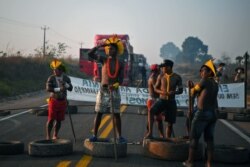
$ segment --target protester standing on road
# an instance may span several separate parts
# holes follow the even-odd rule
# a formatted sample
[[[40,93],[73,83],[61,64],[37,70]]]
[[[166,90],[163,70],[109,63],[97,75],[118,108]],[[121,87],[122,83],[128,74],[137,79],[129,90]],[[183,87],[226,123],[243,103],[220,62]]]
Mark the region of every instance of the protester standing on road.
[[[46,84],[46,90],[50,93],[50,97],[48,101],[48,120],[46,126],[46,138],[47,140],[51,139],[51,131],[54,125],[54,131],[52,139],[57,139],[58,137],[58,133],[60,129],[61,125],[61,120],[62,122],[65,118],[65,112],[67,108],[67,90],[72,91],[73,88],[71,82],[70,78],[65,74],[66,70],[65,66],[63,65],[61,61],[60,61],[56,59],[51,62],[50,66],[53,70],[53,75],[49,76],[49,77]]]
[[[207,167],[211,167],[211,163],[213,154],[214,142],[214,132],[216,121],[216,113],[218,106],[217,98],[218,92],[218,83],[213,79],[216,75],[215,66],[214,68],[213,62],[210,60],[205,63],[205,64],[201,66],[200,71],[201,80],[198,84],[194,86],[194,83],[191,81],[188,82],[191,89],[191,93],[192,97],[197,96],[197,110],[194,115],[191,126],[190,139],[190,143],[188,160],[182,163],[183,165],[188,167],[193,166],[195,149],[197,149],[200,136],[204,131],[204,139],[207,145],[207,161],[206,163]],[[191,113],[188,113],[188,116],[191,117]]]
[[[118,56],[123,54],[124,49],[122,41],[115,36],[113,36],[105,41],[105,43],[97,46],[90,50],[88,54],[90,58],[102,63],[101,82],[100,89],[97,95],[96,100],[95,112],[97,113],[94,122],[94,134],[89,140],[93,142],[97,141],[97,135],[103,113],[110,113],[110,104],[111,106],[110,92],[112,89],[113,104],[115,121],[118,134],[118,142],[123,142],[127,141],[121,136],[121,126],[120,109],[120,105],[121,99],[119,91],[119,85],[121,85],[123,81],[123,64],[119,61]],[[98,49],[104,49],[107,56],[102,56],[97,54]]]
[[[150,110],[159,97],[159,94],[154,91],[154,86],[156,82],[157,78],[160,73],[160,70],[157,64],[152,64],[150,67],[151,73],[148,80],[148,88],[149,96],[147,101],[147,105],[148,111]],[[158,130],[161,138],[162,138],[164,137],[163,126],[162,118],[161,114],[159,114],[156,116],[156,120],[158,124]],[[148,124],[147,126],[147,133],[148,131]]]
[[[164,63],[161,65],[162,67],[163,74],[158,76],[154,89],[159,95],[160,93],[160,98],[153,106],[149,111],[148,117],[149,131],[147,135],[144,137],[149,138],[153,137],[152,136],[154,117],[154,115],[158,115],[159,113],[164,112],[165,116],[165,121],[168,122],[167,130],[166,135],[167,138],[170,138],[173,130],[173,125],[176,121],[176,113],[177,109],[175,97],[176,94],[181,94],[183,91],[182,79],[181,79],[180,75],[177,74],[173,72],[172,67],[173,69],[173,61],[169,60],[164,60]]]

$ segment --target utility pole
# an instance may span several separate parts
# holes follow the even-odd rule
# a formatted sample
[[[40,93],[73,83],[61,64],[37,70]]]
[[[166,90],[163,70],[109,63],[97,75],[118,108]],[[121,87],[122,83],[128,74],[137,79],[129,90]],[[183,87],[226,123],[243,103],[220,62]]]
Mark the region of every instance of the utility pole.
[[[43,48],[43,56],[45,59],[45,52],[46,54],[45,50],[46,38],[46,30],[47,30],[50,28],[45,26],[40,28],[44,31],[44,35]]]
[[[81,47],[79,48],[82,48],[82,45],[85,43],[81,42],[80,41],[80,45]]]
[[[249,55],[247,51],[243,57],[245,60],[245,65],[244,63],[245,69],[245,74],[244,81],[245,83],[244,82],[245,90],[245,108],[247,111],[247,85],[248,77],[247,79],[248,67],[248,61]]]

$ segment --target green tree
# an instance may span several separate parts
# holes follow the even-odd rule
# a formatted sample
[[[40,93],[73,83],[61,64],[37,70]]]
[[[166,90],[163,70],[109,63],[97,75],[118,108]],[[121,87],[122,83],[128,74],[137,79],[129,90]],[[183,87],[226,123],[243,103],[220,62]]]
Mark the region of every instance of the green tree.
[[[172,42],[169,42],[163,45],[162,46],[160,50],[160,57],[162,57],[164,59],[170,59],[175,61],[176,60],[176,56],[181,52],[179,48]]]
[[[205,59],[208,59],[212,56],[207,54],[208,50],[208,46],[203,44],[203,42],[197,37],[189,37],[185,39],[182,45],[183,58],[185,62],[186,61],[187,61],[191,63],[191,64],[195,62],[196,61],[201,61]]]
[[[59,42],[58,42],[56,46],[53,45],[48,43],[48,41],[46,41],[45,56],[46,54],[46,56],[51,58],[56,57],[58,58],[63,56],[66,52],[66,50],[68,47],[65,43]],[[43,54],[43,46],[36,48],[35,51],[37,56],[42,56]]]

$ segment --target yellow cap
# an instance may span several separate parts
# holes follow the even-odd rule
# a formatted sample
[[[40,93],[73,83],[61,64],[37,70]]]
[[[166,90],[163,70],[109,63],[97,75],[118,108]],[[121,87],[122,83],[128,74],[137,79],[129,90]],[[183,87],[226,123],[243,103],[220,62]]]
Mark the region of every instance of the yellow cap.
[[[118,55],[122,55],[124,51],[124,47],[122,41],[116,36],[118,35],[115,35],[111,37],[105,41],[105,44],[116,44],[118,49]],[[105,52],[108,56],[109,52],[109,46],[106,46],[105,48]]]

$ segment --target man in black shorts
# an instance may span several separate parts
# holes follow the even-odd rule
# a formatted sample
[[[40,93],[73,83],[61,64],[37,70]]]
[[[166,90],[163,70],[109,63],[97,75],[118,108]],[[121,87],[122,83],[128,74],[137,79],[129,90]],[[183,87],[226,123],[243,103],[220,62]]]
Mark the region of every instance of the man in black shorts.
[[[146,136],[144,137],[149,138],[153,137],[152,136],[153,124],[154,120],[154,116],[159,114],[160,112],[164,112],[165,116],[165,121],[168,122],[166,137],[169,138],[171,137],[173,125],[176,121],[176,111],[177,109],[175,97],[176,94],[181,94],[183,91],[182,81],[181,76],[173,72],[172,67],[173,69],[173,61],[169,60],[164,60],[164,63],[161,65],[163,73],[162,74],[158,76],[156,83],[154,87],[156,93],[160,94],[160,98],[153,106],[149,111],[148,116],[148,120],[149,130]]]

